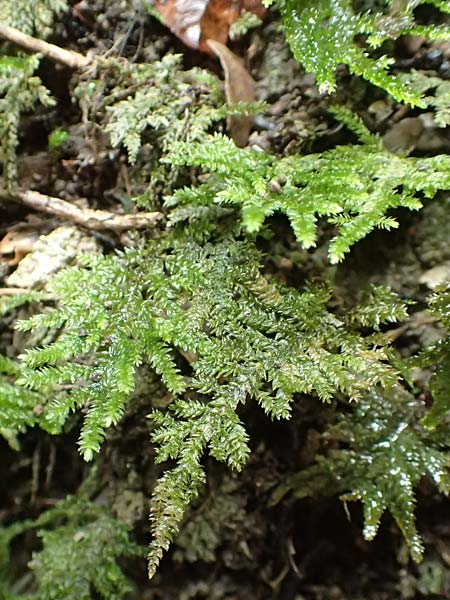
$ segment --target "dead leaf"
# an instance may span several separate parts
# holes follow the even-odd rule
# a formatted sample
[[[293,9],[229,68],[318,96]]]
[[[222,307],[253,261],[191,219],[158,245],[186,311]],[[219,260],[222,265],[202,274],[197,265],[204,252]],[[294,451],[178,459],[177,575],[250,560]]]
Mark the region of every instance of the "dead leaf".
[[[30,228],[25,228],[18,230],[12,230],[7,233],[0,242],[0,255],[8,265],[13,266],[17,265],[25,255],[32,251],[34,245],[40,237],[41,234]]]
[[[207,45],[220,60],[225,76],[225,91],[228,104],[232,104],[240,102],[252,102],[255,98],[255,83],[253,79],[237,56],[223,44],[214,40],[207,40]],[[228,127],[230,134],[237,146],[242,147],[247,144],[248,139],[253,122],[253,117],[249,116],[230,116],[228,119]]]
[[[167,27],[188,46],[210,53],[211,51],[207,44],[207,40],[214,40],[226,45],[230,25],[234,23],[243,12],[251,12],[261,17],[265,15],[265,10],[260,0],[155,0],[155,9],[160,13]]]
[[[225,87],[226,97],[229,104],[240,102],[252,102],[255,98],[255,83],[237,56],[232,53],[226,46],[229,28],[240,17],[243,12],[250,12],[262,17],[266,14],[261,0],[155,0],[155,9],[161,14],[165,23],[186,45],[206,52],[215,54],[219,59],[225,74]],[[246,146],[253,121],[251,116],[229,116],[228,125],[231,137],[239,147]]]
[[[236,55],[228,48],[215,40],[207,40],[208,46],[218,58],[225,74],[225,94],[228,104],[234,104],[237,102],[252,102],[255,98],[255,82],[250,74]],[[227,121],[230,134],[236,145],[241,148],[247,144],[248,138],[253,122],[253,117],[247,116],[230,116]]]

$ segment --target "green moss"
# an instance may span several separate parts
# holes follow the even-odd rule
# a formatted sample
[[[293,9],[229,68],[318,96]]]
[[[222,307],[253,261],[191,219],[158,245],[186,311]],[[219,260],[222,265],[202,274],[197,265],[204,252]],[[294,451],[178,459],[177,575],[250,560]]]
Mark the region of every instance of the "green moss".
[[[414,23],[413,9],[420,3],[409,4],[403,2],[400,10],[389,15],[375,11],[363,13],[355,12],[349,0],[279,0],[274,4],[280,9],[287,38],[296,59],[301,62],[306,70],[316,75],[318,85],[323,91],[332,92],[336,89],[335,71],[339,64],[347,64],[350,72],[363,77],[372,83],[383,88],[396,99],[416,105],[423,105],[420,93],[404,85],[401,80],[389,73],[389,67],[393,64],[393,59],[385,55],[372,58],[367,49],[378,48],[385,40],[394,39],[405,34],[422,35],[431,39],[448,39],[450,35],[446,26],[421,26]],[[449,12],[448,3],[441,1],[429,2],[444,11]],[[369,48],[365,47],[358,40],[364,34]]]
[[[335,108],[334,115],[356,135],[358,142],[312,154],[280,157],[251,149],[238,149],[228,137],[209,130],[228,115],[257,112],[262,104],[225,106],[218,79],[199,69],[184,72],[179,57],[168,55],[153,64],[135,65],[120,59],[99,59],[74,87],[85,120],[105,128],[113,147],[124,147],[130,162],[143,171],[147,192],[137,199],[141,206],[157,206],[167,214],[167,227],[134,239],[134,247],[109,255],[83,258],[81,266],[60,272],[50,285],[54,306],[15,324],[22,331],[48,331],[50,343],[26,350],[20,361],[0,359],[0,431],[14,445],[17,434],[34,424],[53,434],[60,434],[73,413],[80,424],[79,448],[86,461],[95,459],[110,432],[131,408],[141,366],[149,367],[167,389],[167,399],[153,410],[148,398],[156,462],[169,464],[154,487],[151,503],[150,576],[177,533],[186,512],[206,482],[205,454],[237,471],[244,468],[251,448],[241,406],[256,401],[271,419],[289,419],[293,405],[306,396],[329,407],[335,419],[325,435],[325,450],[313,466],[290,479],[284,488],[300,497],[334,492],[364,502],[366,538],[374,538],[383,511],[391,511],[417,560],[423,552],[414,519],[414,487],[425,473],[433,477],[441,492],[448,492],[447,371],[449,363],[448,340],[429,352],[426,361],[439,367],[430,384],[436,403],[428,414],[421,402],[400,386],[407,369],[390,347],[384,328],[408,318],[407,304],[384,286],[371,287],[362,301],[346,312],[326,282],[307,283],[295,287],[268,274],[260,248],[275,234],[267,219],[279,212],[287,216],[299,244],[307,249],[319,243],[322,226],[335,231],[327,253],[332,264],[342,260],[355,244],[376,229],[398,227],[395,208],[417,209],[440,190],[450,190],[450,162],[447,156],[416,158],[393,155],[349,109]],[[399,14],[355,13],[347,0],[322,0],[318,2],[277,1],[293,51],[306,69],[314,72],[323,91],[336,89],[335,69],[340,62],[401,100],[420,104],[420,95],[389,73],[390,58],[372,58],[354,38],[362,33],[372,48],[403,33],[425,34],[432,38],[449,36],[442,28],[415,26],[410,6]],[[98,508],[76,500],[4,534],[3,555],[18,532],[38,527],[43,548],[32,560],[38,598],[120,598],[128,587],[115,559],[138,554],[125,529]],[[37,104],[51,105],[48,93],[34,74],[38,58],[0,58],[0,155],[8,185],[15,184],[15,158],[21,114]],[[232,513],[234,504],[218,499],[209,519],[199,519],[183,551],[192,558],[211,558],[219,541],[217,517]],[[448,292],[437,295],[433,306],[448,328]],[[26,298],[3,302],[5,311],[20,305]],[[178,188],[179,179],[194,182],[190,187]],[[432,4],[444,10],[448,5],[437,0]],[[155,179],[163,184],[155,192]]]
[[[117,561],[121,557],[133,557],[142,556],[142,549],[130,541],[127,527],[110,516],[105,508],[90,502],[83,498],[70,497],[44,513],[35,521],[29,520],[0,530],[0,566],[4,575],[3,582],[5,598],[23,600],[90,600],[94,597],[104,600],[122,600],[132,588]],[[42,548],[33,553],[33,557],[28,566],[33,576],[33,581],[29,588],[36,590],[22,595],[16,595],[8,591],[13,572],[10,566],[10,544],[18,535],[31,530],[36,531]]]
[[[39,103],[44,106],[51,106],[55,104],[48,91],[42,84],[41,80],[34,74],[39,64],[39,58],[35,55],[28,57],[0,56],[0,164],[3,168],[3,178],[6,185],[11,186],[17,182],[16,149],[19,143],[19,126],[22,113],[30,111]]]
[[[424,412],[424,404],[397,386],[385,393],[371,392],[355,405],[337,413],[336,423],[330,426],[323,435],[325,442],[324,451],[318,456],[314,465],[291,477],[274,495],[275,503],[288,491],[293,491],[297,498],[327,494],[341,494],[342,501],[361,500],[364,512],[364,537],[368,540],[373,539],[377,533],[382,515],[387,509],[392,514],[406,539],[411,555],[418,562],[423,557],[423,544],[417,532],[414,517],[415,501],[414,488],[424,475],[428,475],[442,493],[448,494],[450,490],[450,476],[448,472],[448,452],[450,441],[450,431],[447,424],[434,437],[422,426],[418,426],[418,420]]]
[[[189,213],[183,205],[236,204],[241,207],[242,221],[247,232],[254,233],[261,229],[266,218],[278,211],[288,216],[298,241],[305,249],[316,245],[318,224],[325,219],[336,228],[336,234],[330,244],[329,257],[332,263],[340,261],[355,243],[377,228],[389,229],[398,227],[398,223],[390,211],[401,206],[415,211],[422,206],[420,196],[433,197],[439,189],[450,189],[450,160],[446,155],[420,159],[397,156],[386,150],[378,136],[372,135],[355,115],[341,108],[334,108],[335,115],[359,136],[360,145],[339,146],[324,153],[281,158],[258,151],[237,149],[229,139],[221,136],[211,137],[208,143],[176,143],[167,159],[171,164],[199,166],[213,174],[203,185],[195,189],[184,189],[176,191],[170,205],[180,206],[171,219],[188,220]]]

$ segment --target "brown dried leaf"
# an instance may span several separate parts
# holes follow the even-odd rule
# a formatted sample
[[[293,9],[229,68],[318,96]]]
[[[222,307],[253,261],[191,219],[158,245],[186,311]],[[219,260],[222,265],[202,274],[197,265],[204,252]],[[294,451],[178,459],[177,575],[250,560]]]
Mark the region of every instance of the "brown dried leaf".
[[[220,60],[225,76],[225,91],[228,104],[232,104],[240,102],[252,102],[255,98],[255,83],[251,76],[237,56],[223,44],[215,40],[210,39],[206,42],[208,46]],[[230,116],[228,119],[228,127],[230,134],[237,146],[242,147],[247,144],[248,139],[253,122],[252,116]]]
[[[0,257],[2,257],[8,265],[13,266],[17,265],[25,255],[32,251],[34,245],[41,235],[34,230],[24,226],[24,228],[17,230],[12,229],[7,233],[0,242]]]
[[[210,53],[212,53],[206,42],[211,39],[226,45],[230,25],[234,23],[243,12],[252,12],[263,18],[265,11],[260,0],[156,0],[155,7],[161,15],[167,27],[188,46]]]

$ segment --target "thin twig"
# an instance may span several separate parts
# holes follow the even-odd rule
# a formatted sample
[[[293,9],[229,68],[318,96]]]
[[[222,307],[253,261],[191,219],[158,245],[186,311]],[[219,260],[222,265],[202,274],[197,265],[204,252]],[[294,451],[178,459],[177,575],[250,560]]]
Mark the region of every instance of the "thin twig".
[[[92,60],[79,53],[61,48],[57,46],[23,33],[17,29],[0,23],[0,37],[21,47],[33,52],[39,53],[53,61],[63,64],[72,69],[83,69],[87,67],[91,64]]]
[[[0,296],[15,296],[23,294],[29,294],[30,290],[26,288],[0,288]]]
[[[153,227],[163,218],[163,214],[159,212],[142,212],[134,214],[119,215],[103,210],[95,210],[87,208],[80,208],[72,204],[61,199],[45,195],[35,191],[16,191],[10,192],[0,189],[0,200],[16,200],[36,210],[69,220],[85,227],[88,229],[97,231],[112,230],[118,232],[125,231],[131,229],[142,229]]]

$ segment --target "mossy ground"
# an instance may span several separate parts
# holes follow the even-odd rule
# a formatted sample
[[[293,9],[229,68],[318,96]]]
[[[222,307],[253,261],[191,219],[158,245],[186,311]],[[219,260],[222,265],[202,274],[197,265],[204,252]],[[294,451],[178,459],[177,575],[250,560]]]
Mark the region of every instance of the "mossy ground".
[[[450,597],[450,527],[450,501],[434,494],[425,480],[419,488],[419,528],[425,538],[426,560],[417,567],[410,560],[404,543],[391,518],[384,517],[379,536],[369,545],[361,535],[361,509],[349,506],[349,516],[338,498],[296,501],[288,497],[271,507],[272,492],[288,475],[312,463],[327,416],[321,407],[305,397],[295,410],[291,421],[273,424],[256,406],[246,407],[242,415],[251,435],[252,453],[248,466],[238,477],[208,458],[209,481],[204,493],[188,513],[181,534],[151,582],[147,580],[145,559],[123,562],[134,587],[129,598],[234,600],[279,598],[284,600],[382,600],[437,597]],[[167,393],[143,370],[133,407],[108,438],[93,476],[77,451],[78,421],[69,422],[66,436],[53,437],[35,429],[22,436],[20,453],[12,450],[0,440],[2,483],[0,487],[0,524],[36,516],[87,481],[97,497],[108,503],[119,518],[131,524],[139,542],[148,543],[148,497],[160,472],[149,449],[148,397],[163,407]],[[397,292],[418,302],[412,312],[420,313],[429,290],[426,273],[450,261],[448,240],[450,209],[448,198],[434,199],[417,215],[400,215],[401,227],[396,233],[377,232],[356,247],[348,261],[338,268],[327,266],[323,246],[312,252],[299,251],[286,219],[273,217],[274,239],[260,241],[266,255],[266,268],[281,280],[298,287],[307,279],[326,276],[335,280],[342,305],[351,304],[356,290],[366,281],[391,285]],[[57,108],[24,119],[19,156],[21,185],[65,198],[89,198],[90,207],[107,208],[117,200],[125,204],[140,188],[139,174],[127,165],[120,151],[105,152],[99,131],[86,138],[79,109],[71,101],[70,75],[66,71],[44,61],[39,74],[58,101]],[[326,113],[327,101],[291,57],[275,24],[270,22],[236,44],[237,52],[245,50],[252,73],[257,82],[259,98],[271,103],[266,115],[259,117],[249,143],[284,156],[303,150],[319,151],[354,139]],[[182,52],[185,67],[200,66],[220,73],[214,60],[184,47],[158,22],[151,20],[138,2],[95,0],[82,20],[73,10],[58,20],[52,41],[84,53],[95,47],[100,53],[111,47],[128,58],[152,61],[171,51]],[[396,122],[391,117],[377,124],[368,108],[380,99],[380,91],[341,72],[339,94],[384,135]],[[415,351],[419,340],[435,338],[436,324],[419,317],[397,333],[396,345],[405,356]],[[33,535],[24,535],[15,543],[14,561],[19,583],[26,587],[25,566],[38,542]],[[11,330],[11,318],[0,321],[1,350],[11,355],[23,350],[23,339]],[[28,218],[23,208],[0,206],[0,236]],[[60,154],[48,154],[48,136],[61,122],[70,135]],[[407,58],[418,67],[428,61],[431,45]],[[98,241],[107,249],[121,246],[124,240],[102,235]],[[36,220],[33,227],[48,228],[48,222]],[[1,275],[5,277],[11,269],[3,262]],[[392,115],[398,115],[399,106],[393,104]],[[324,241],[330,233],[320,232]]]

